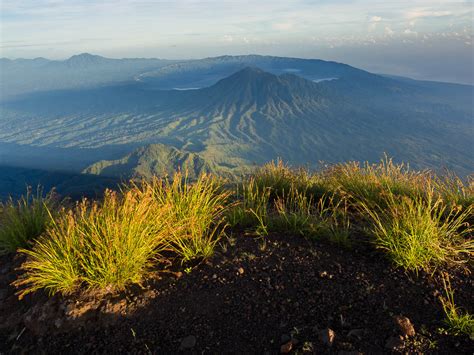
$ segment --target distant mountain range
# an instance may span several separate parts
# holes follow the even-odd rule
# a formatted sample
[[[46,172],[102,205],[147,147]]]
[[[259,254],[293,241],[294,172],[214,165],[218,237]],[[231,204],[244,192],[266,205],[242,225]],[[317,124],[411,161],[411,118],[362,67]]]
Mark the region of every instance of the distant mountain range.
[[[49,60],[44,58],[11,60],[4,58],[0,58],[0,102],[27,93],[62,89],[92,87],[107,84],[128,81],[136,75],[149,70],[156,69],[174,62],[169,60],[137,58],[131,59],[111,59],[86,53],[73,56],[66,60]]]
[[[473,86],[418,81],[404,78],[377,75],[343,64],[325,61],[261,56],[229,56],[188,61],[165,61],[153,59],[128,59],[118,60],[83,54],[64,61],[50,61],[43,59],[2,62],[2,88],[5,92],[2,96],[0,124],[0,165],[2,157],[2,145],[11,147],[3,155],[4,163],[14,164],[16,145],[22,153],[22,166],[38,166],[38,158],[28,160],[25,156],[25,149],[42,149],[51,152],[43,157],[45,166],[91,173],[107,176],[129,176],[168,173],[178,168],[190,169],[194,175],[204,170],[231,174],[278,157],[290,162],[315,167],[321,160],[329,163],[348,160],[376,161],[385,153],[416,168],[452,169],[464,176],[474,171],[474,156],[471,143],[474,137]],[[70,154],[66,165],[59,164],[57,154]]]

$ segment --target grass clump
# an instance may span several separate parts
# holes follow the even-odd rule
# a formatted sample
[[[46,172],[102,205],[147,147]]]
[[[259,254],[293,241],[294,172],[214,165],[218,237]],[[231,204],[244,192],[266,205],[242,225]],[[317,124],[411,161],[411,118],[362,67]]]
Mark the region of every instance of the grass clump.
[[[271,228],[278,231],[287,231],[293,233],[309,236],[313,234],[316,228],[316,222],[314,210],[314,205],[312,197],[307,197],[305,193],[298,191],[295,187],[291,186],[287,193],[282,190],[282,196],[277,198],[274,202],[274,213],[271,219]]]
[[[319,200],[317,208],[319,223],[319,228],[316,236],[320,238],[325,238],[344,247],[350,247],[352,244],[351,235],[353,227],[350,216],[349,209],[349,204],[346,198],[341,199],[333,195],[331,196],[324,196]]]
[[[433,183],[440,198],[447,204],[458,207],[460,209],[466,209],[474,205],[474,180],[473,176],[468,177],[466,182],[462,181],[458,176],[448,171],[444,177],[434,177]],[[474,222],[474,216],[472,216],[471,221]]]
[[[365,201],[360,201],[361,210],[368,216],[370,223],[369,231],[374,240],[376,247],[385,251],[389,257],[396,265],[416,272],[420,270],[428,270],[443,263],[465,261],[471,257],[474,250],[474,241],[470,238],[473,228],[466,222],[473,212],[473,205],[461,212],[456,208],[447,206],[442,200],[435,197],[434,191],[429,192],[427,198],[419,197],[398,196],[390,191],[386,195],[386,207],[372,206]]]
[[[316,195],[316,191],[312,191],[314,187],[311,174],[304,168],[296,169],[291,169],[288,165],[284,164],[282,160],[278,159],[277,161],[273,161],[264,165],[258,169],[253,175],[254,182],[258,187],[261,192],[266,189],[270,189],[270,200],[272,201],[278,198],[282,198],[293,190],[297,189],[300,193]]]
[[[132,189],[121,195],[110,190],[106,191],[102,203],[83,201],[70,211],[63,210],[41,238],[37,242],[32,250],[23,250],[29,257],[22,267],[26,272],[23,277],[16,282],[16,286],[22,286],[20,297],[40,289],[44,289],[51,294],[59,292],[65,294],[72,293],[81,285],[93,289],[122,289],[130,283],[139,283],[161,251],[166,247],[167,239],[170,234],[167,206],[160,206],[154,203],[151,190],[146,186],[146,190]]]
[[[223,192],[217,180],[207,176],[202,176],[192,185],[180,174],[176,174],[171,181],[157,179],[139,184],[134,183],[119,193],[107,190],[102,202],[89,202],[85,199],[71,210],[63,209],[31,250],[21,250],[30,257],[22,267],[25,272],[24,276],[15,284],[21,288],[20,297],[41,288],[52,294],[57,293],[69,294],[82,286],[92,289],[120,290],[133,283],[139,283],[157,261],[174,254],[184,261],[210,257],[223,232],[224,227],[222,217],[228,193]]]
[[[144,184],[151,187],[154,201],[161,206],[169,206],[167,218],[172,225],[182,226],[179,230],[174,232],[168,247],[184,261],[189,261],[200,258],[209,258],[213,253],[216,246],[225,230],[224,214],[229,193],[223,190],[219,180],[209,175],[203,175],[191,184],[186,175],[177,172],[171,180],[161,180],[156,178],[149,184],[145,182]]]
[[[0,253],[14,252],[19,248],[24,248],[28,247],[30,243],[40,236],[46,229],[51,220],[49,210],[53,208],[54,202],[54,195],[52,191],[43,197],[43,191],[39,186],[34,194],[31,188],[28,188],[26,195],[21,197],[18,201],[14,201],[11,197],[6,203],[0,203]]]
[[[261,186],[257,184],[255,178],[251,177],[248,180],[244,180],[242,184],[238,185],[234,195],[237,200],[233,205],[231,205],[226,214],[226,218],[230,226],[233,227],[246,228],[255,227],[256,234],[261,235],[268,235],[268,218],[270,198],[270,188]]]
[[[445,295],[440,297],[440,301],[442,305],[445,316],[444,322],[446,326],[445,331],[451,334],[456,335],[465,335],[469,336],[474,341],[474,316],[473,316],[467,312],[463,312],[460,308],[455,305],[454,298],[454,293],[448,276],[443,276],[443,283]]]
[[[390,158],[386,157],[377,164],[370,164],[366,162],[362,166],[357,162],[353,162],[338,164],[331,167],[320,173],[320,179],[325,180],[328,187],[333,193],[338,193],[345,197],[349,196],[355,201],[362,201],[371,207],[384,207],[390,202],[386,200],[387,196],[386,192],[399,196],[406,196],[413,197],[422,196],[429,181],[429,176],[428,172],[421,172],[411,171],[408,166],[401,164],[395,164]]]

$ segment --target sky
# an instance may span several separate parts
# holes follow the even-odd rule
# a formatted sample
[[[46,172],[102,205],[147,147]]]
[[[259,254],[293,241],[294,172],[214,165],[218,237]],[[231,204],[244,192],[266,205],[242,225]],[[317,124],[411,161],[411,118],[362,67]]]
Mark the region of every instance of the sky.
[[[174,59],[197,58],[229,54],[261,54],[333,60],[353,65],[373,72],[407,76],[422,79],[474,84],[473,41],[474,1],[382,0],[113,0],[94,1],[90,0],[0,0],[0,57],[23,58],[45,57],[52,59],[63,59],[75,54],[86,52],[114,58],[129,57],[153,57]]]

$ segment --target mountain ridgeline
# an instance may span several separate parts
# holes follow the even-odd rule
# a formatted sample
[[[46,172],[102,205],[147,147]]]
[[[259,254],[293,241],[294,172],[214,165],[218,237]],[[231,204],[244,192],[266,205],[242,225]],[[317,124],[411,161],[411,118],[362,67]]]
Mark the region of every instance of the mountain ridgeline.
[[[451,169],[464,176],[473,172],[474,164],[471,143],[474,136],[472,86],[426,82],[376,75],[340,63],[288,58],[253,56],[223,57],[168,63],[156,60],[111,60],[108,72],[108,59],[80,56],[58,70],[58,62],[42,64],[54,67],[56,75],[62,71],[66,78],[53,90],[31,91],[6,96],[0,107],[0,143],[34,149],[61,149],[72,152],[68,165],[78,157],[76,171],[114,177],[146,176],[168,174],[177,169],[188,170],[192,176],[204,172],[236,174],[254,166],[279,157],[295,165],[317,166],[322,161],[330,163],[349,160],[376,161],[386,153],[398,161],[407,161],[413,168]],[[112,73],[122,67],[129,68],[112,80],[103,75],[93,80],[87,78],[97,72]],[[71,77],[80,71],[84,77],[81,85],[70,84]],[[4,162],[12,164],[15,158],[15,149],[10,149]],[[33,79],[23,78],[23,89],[33,85]],[[29,162],[23,159],[22,164],[28,166]],[[43,160],[53,159],[53,154]]]

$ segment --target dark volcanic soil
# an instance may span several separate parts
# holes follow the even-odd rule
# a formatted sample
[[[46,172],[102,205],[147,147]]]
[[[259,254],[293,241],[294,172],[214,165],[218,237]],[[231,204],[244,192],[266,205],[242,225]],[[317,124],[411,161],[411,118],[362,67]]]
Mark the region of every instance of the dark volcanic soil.
[[[18,302],[9,283],[16,277],[12,267],[18,266],[21,260],[3,257],[0,271],[0,351],[6,353],[167,353],[179,351],[221,353],[278,353],[282,351],[347,354],[400,352],[445,353],[473,353],[474,347],[468,337],[456,337],[440,334],[443,316],[438,297],[442,289],[439,276],[409,275],[392,267],[381,254],[366,246],[348,249],[324,242],[310,242],[300,237],[272,235],[264,239],[240,236],[208,262],[183,271],[157,274],[142,287],[135,287],[120,295],[92,295],[48,298],[40,293]],[[452,278],[457,304],[473,311],[473,281],[469,275],[458,270]],[[417,335],[400,339],[402,332],[393,319],[397,316],[407,317],[414,326]],[[335,334],[332,345],[327,340]]]

